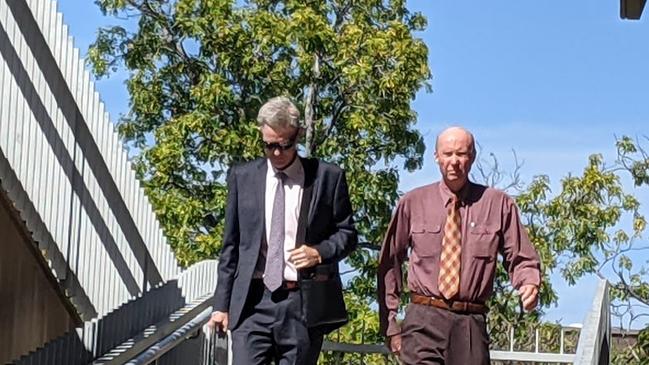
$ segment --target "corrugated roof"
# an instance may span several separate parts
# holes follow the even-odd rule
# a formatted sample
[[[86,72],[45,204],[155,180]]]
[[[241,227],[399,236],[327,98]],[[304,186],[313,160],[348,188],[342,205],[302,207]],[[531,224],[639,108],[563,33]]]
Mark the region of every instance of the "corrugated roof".
[[[88,73],[53,1],[45,0],[8,0],[0,2],[0,98],[4,101],[0,107],[0,178],[2,186],[20,214],[61,287],[84,319],[105,314],[145,291],[177,276],[180,270],[146,196],[135,175],[122,144]]]

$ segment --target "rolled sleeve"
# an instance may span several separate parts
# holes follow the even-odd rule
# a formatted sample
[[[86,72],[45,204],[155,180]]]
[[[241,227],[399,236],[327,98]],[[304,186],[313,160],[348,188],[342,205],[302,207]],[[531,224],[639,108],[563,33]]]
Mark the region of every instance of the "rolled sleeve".
[[[524,285],[530,284],[540,286],[541,281],[540,270],[540,262],[538,254],[534,247],[530,241],[525,228],[520,221],[518,209],[512,199],[508,197],[504,200],[503,215],[503,250],[504,264],[509,274],[512,285],[516,290]]]

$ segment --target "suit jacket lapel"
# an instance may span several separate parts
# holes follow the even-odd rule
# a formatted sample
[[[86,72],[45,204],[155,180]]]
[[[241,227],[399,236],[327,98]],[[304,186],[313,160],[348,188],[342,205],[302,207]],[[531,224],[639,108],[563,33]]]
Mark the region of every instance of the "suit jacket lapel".
[[[317,199],[319,186],[318,183],[318,178],[317,174],[319,163],[318,159],[310,159],[309,164],[310,174],[309,172],[310,180],[310,193],[311,195],[308,208],[306,212],[307,216],[307,225],[312,222],[315,209],[315,203]]]
[[[297,230],[296,239],[296,244],[300,245],[306,241],[307,228],[310,221],[313,202],[313,191],[317,168],[317,160],[300,158],[304,172],[304,183]]]
[[[256,198],[259,203],[259,208],[256,213],[259,217],[259,222],[261,222],[260,228],[261,232],[261,239],[265,241],[265,234],[266,236],[265,227],[265,204],[266,182],[266,178],[268,167],[268,162],[264,157],[257,166],[255,173],[254,181],[258,183],[251,185],[255,186],[255,192]]]

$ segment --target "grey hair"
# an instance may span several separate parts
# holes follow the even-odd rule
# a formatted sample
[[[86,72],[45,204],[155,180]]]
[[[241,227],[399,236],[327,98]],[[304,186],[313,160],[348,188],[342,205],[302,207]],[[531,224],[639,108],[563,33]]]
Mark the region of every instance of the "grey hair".
[[[266,124],[273,128],[300,127],[300,112],[290,99],[284,96],[280,96],[269,99],[265,104],[263,104],[258,113],[257,120],[260,127]]]

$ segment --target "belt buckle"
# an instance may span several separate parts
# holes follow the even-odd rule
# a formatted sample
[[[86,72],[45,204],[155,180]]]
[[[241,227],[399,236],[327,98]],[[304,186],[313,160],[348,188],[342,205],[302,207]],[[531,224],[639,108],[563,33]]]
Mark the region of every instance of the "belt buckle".
[[[284,281],[282,284],[282,288],[285,290],[293,290],[298,288],[299,286],[298,282],[296,281]]]
[[[456,302],[455,301],[451,299],[447,299],[443,297],[441,297],[436,300],[439,300],[446,308],[446,309],[451,311],[451,312],[455,311],[455,308],[452,306],[454,306]]]
[[[450,299],[448,299],[441,297],[443,298],[440,298],[442,302],[447,308],[447,310],[454,312],[467,312],[467,303]]]

